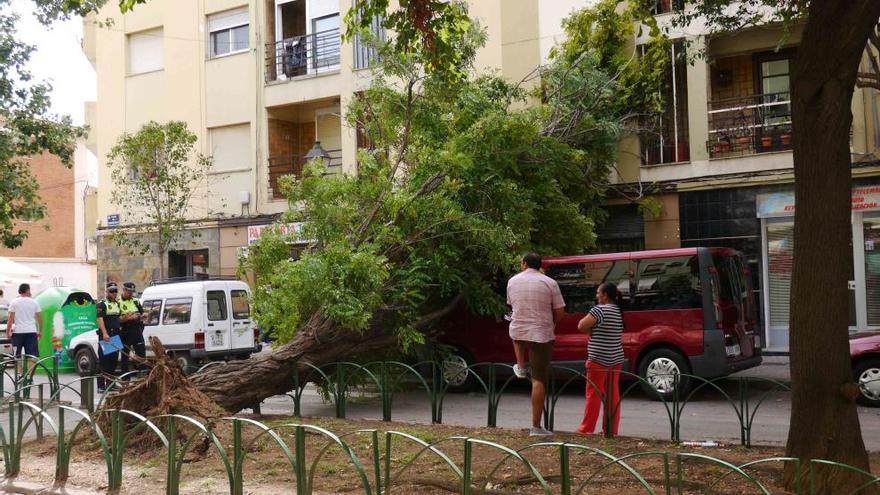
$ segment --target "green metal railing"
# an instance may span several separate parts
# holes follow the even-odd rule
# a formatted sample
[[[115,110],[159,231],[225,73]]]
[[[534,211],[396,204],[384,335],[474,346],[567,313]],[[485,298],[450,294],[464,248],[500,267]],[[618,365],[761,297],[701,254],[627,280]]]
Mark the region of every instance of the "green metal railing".
[[[483,439],[453,435],[430,443],[404,431],[364,429],[338,434],[317,426],[295,423],[271,426],[252,419],[236,417],[222,418],[231,428],[222,429],[232,438],[220,438],[216,429],[193,418],[181,415],[166,415],[148,418],[124,409],[92,412],[63,405],[55,406],[55,414],[28,401],[13,399],[7,403],[8,425],[0,428],[0,444],[7,482],[13,485],[20,474],[25,442],[33,432],[36,417],[42,417],[57,436],[54,484],[55,490],[64,488],[68,482],[71,452],[86,431],[97,441],[106,471],[108,494],[122,489],[124,461],[134,455],[129,451],[128,440],[141,430],[148,429],[159,441],[166,463],[164,481],[167,495],[179,494],[183,477],[184,457],[200,439],[218,454],[201,462],[220,462],[230,494],[241,495],[247,492],[244,464],[249,452],[271,448],[281,451],[290,479],[290,491],[302,495],[313,493],[321,472],[320,463],[330,451],[337,451],[346,460],[345,468],[355,474],[361,492],[367,494],[390,494],[394,485],[413,480],[405,476],[420,459],[429,455],[463,494],[473,493],[477,488],[501,484],[498,475],[504,466],[522,472],[529,483],[543,493],[568,495],[586,493],[592,488],[605,487],[610,479],[630,487],[626,493],[669,494],[693,493],[696,487],[710,491],[723,482],[732,483],[744,492],[772,493],[757,474],[767,474],[766,464],[792,463],[797,471],[805,472],[808,483],[795,482],[794,493],[804,495],[816,494],[815,471],[830,467],[849,471],[863,477],[865,482],[850,494],[865,493],[880,483],[880,477],[853,467],[825,460],[802,461],[794,458],[778,457],[755,460],[738,465],[720,458],[695,453],[639,452],[618,456],[601,449],[570,442],[540,442],[517,449]],[[713,468],[693,477],[689,476],[688,465],[708,462]],[[356,437],[366,439],[366,454],[359,455],[348,441]],[[68,414],[79,419],[71,431],[67,431]],[[652,475],[643,474],[632,463],[638,459],[643,470],[653,468]],[[102,430],[100,420],[106,415],[109,431]],[[478,454],[484,462],[481,470],[474,467]],[[245,440],[244,429],[254,430],[256,434]],[[543,459],[544,473],[532,459]],[[594,463],[584,466],[585,453]],[[572,463],[574,456],[581,461],[574,470]],[[645,466],[652,459],[656,460],[652,467]]]

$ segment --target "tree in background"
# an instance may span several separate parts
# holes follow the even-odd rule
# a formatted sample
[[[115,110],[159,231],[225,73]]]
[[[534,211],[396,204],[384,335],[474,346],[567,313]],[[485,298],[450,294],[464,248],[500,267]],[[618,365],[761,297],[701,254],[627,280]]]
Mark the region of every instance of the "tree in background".
[[[360,128],[372,146],[359,152],[357,176],[325,176],[320,162],[309,165],[300,181],[286,180],[285,189],[291,206],[282,221],[304,221],[303,238],[313,240],[312,249],[293,262],[284,235],[267,235],[252,246],[245,267],[257,274],[253,305],[257,322],[273,329],[281,343],[273,353],[226,365],[221,372],[207,368],[190,379],[227,410],[235,411],[292,388],[294,374],[307,371],[307,364],[320,365],[341,360],[376,359],[377,353],[398,354],[431,339],[443,318],[462,304],[477,314],[501,314],[505,300],[492,290],[499,276],[510,273],[516,257],[528,249],[551,255],[583,251],[592,245],[619,139],[637,115],[623,99],[636,98],[620,75],[622,64],[607,61],[586,40],[568,44],[554,56],[551,65],[538,70],[541,81],[535,94],[497,76],[476,76],[470,63],[485,36],[457,5],[439,2],[441,8],[455,18],[436,23],[442,26],[468,26],[465,31],[442,37],[454,59],[449,64],[429,61],[424,39],[415,48],[397,41],[377,45],[380,63],[371,85],[347,107],[348,125]],[[640,86],[653,97],[659,87]],[[397,19],[404,14],[392,13],[387,19]]]
[[[188,212],[193,195],[206,184],[207,174],[211,166],[211,159],[195,151],[197,136],[188,130],[186,123],[177,121],[160,124],[152,121],[145,124],[136,134],[125,134],[119,137],[116,144],[107,155],[112,181],[111,202],[125,212],[125,222],[148,235],[134,235],[130,228],[115,230],[112,235],[115,242],[141,254],[151,251],[159,257],[160,278],[165,278],[168,250],[187,233]]]
[[[44,217],[46,209],[39,196],[39,186],[30,169],[31,165],[27,157],[47,152],[57,156],[65,166],[71,167],[76,139],[85,135],[83,129],[72,125],[70,118],[50,114],[50,84],[35,81],[26,67],[34,48],[16,39],[16,27],[19,17],[11,11],[10,0],[0,0],[0,81],[0,245],[11,248],[19,247],[27,236],[27,231],[19,222],[39,220]],[[50,18],[40,17],[46,23],[52,22]]]

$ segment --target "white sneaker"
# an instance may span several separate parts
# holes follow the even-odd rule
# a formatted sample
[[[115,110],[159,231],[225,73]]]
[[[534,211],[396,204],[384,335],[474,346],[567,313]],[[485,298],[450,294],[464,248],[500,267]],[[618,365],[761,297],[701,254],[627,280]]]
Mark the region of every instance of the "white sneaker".
[[[513,371],[515,375],[518,378],[525,379],[529,376],[526,369],[521,367],[517,364],[513,364]]]
[[[532,427],[529,431],[529,437],[539,437],[552,436],[554,433],[541,427]]]

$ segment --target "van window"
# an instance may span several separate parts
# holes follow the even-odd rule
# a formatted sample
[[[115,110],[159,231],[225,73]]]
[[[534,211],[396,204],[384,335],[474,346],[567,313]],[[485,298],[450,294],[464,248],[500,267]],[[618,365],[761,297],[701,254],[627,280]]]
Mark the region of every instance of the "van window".
[[[233,319],[239,320],[244,319],[248,319],[250,315],[248,296],[246,290],[231,290]]]
[[[625,310],[629,300],[629,263],[623,259],[616,261],[604,261],[555,265],[548,267],[546,274],[557,281],[566,305],[565,309],[567,313],[587,313],[596,303],[596,291],[599,285],[605,282],[612,282],[616,284],[622,296],[622,303]]]
[[[164,325],[190,323],[192,304],[192,297],[188,298],[179,298],[167,299],[165,303],[165,308],[163,320]]]
[[[162,304],[162,300],[147,300],[142,303],[144,314],[144,326],[154,326],[159,324]]]
[[[702,308],[702,291],[698,259],[696,255],[646,259],[638,261],[636,285],[630,306],[630,310],[656,310]]]
[[[219,290],[214,290],[210,291],[207,291],[206,302],[207,300],[207,316],[209,321],[222,321],[227,319],[227,308],[226,295],[225,291]]]

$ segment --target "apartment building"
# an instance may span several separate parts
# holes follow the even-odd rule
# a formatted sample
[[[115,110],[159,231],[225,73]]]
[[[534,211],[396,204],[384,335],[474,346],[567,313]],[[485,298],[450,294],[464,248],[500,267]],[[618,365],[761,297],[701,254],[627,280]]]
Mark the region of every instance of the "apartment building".
[[[112,2],[94,18],[85,19],[84,51],[97,69],[98,101],[92,120],[99,160],[98,235],[99,281],[132,279],[141,284],[158,275],[158,258],[128,255],[105,234],[127,223],[126,214],[110,202],[110,179],[104,157],[122,132],[134,132],[146,121],[184,120],[198,136],[201,151],[214,157],[210,183],[191,206],[192,230],[199,233],[175,246],[167,261],[170,276],[200,273],[235,274],[240,253],[288,207],[277,186],[280,176],[300,173],[307,156],[323,155],[330,173],[356,173],[357,131],[345,125],[344,112],[350,97],[368,84],[374,53],[357,42],[341,43],[339,28],[353,0],[153,0],[122,16]],[[780,46],[782,27],[770,26],[710,38],[698,28],[670,29],[674,56],[668,70],[667,108],[654,134],[623,140],[610,201],[611,218],[599,231],[599,250],[609,251],[696,246],[728,246],[743,250],[749,261],[766,350],[785,352],[788,346],[788,313],[794,208],[791,140],[790,69],[801,31],[795,29]],[[853,231],[851,329],[880,328],[880,245],[880,171],[874,154],[880,135],[877,96],[873,90],[857,90],[853,100]],[[470,0],[470,13],[487,29],[488,43],[477,55],[477,67],[518,81],[544,60],[562,34],[561,21],[570,11],[588,4],[587,0]],[[641,213],[630,198],[643,191],[663,205],[658,216]],[[657,0],[656,13],[660,24],[669,27],[673,9],[682,7],[677,0]],[[708,59],[687,60],[681,53],[706,48]],[[113,19],[111,27],[98,27],[96,20]]]

